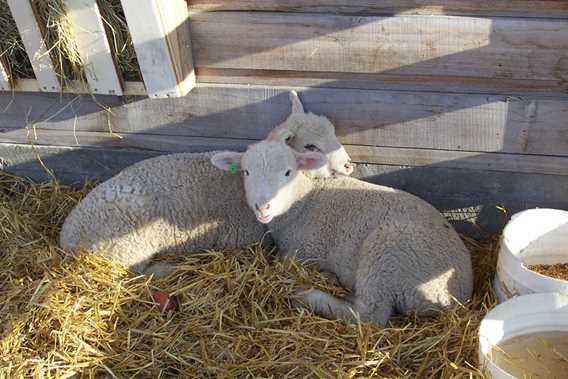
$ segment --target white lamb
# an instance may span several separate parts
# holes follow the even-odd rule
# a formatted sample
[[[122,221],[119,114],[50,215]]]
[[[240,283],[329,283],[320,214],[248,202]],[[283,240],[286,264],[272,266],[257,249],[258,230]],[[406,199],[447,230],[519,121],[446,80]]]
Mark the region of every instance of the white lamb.
[[[423,314],[449,306],[456,301],[463,302],[468,300],[472,293],[472,271],[469,253],[456,232],[435,208],[409,193],[347,177],[332,179],[310,180],[301,170],[318,169],[326,164],[325,156],[315,152],[297,153],[279,141],[263,141],[248,147],[245,153],[222,152],[214,155],[211,162],[221,169],[236,165],[242,171],[247,201],[260,223],[267,224],[273,239],[280,250],[281,257],[316,262],[321,270],[334,273],[342,285],[351,290],[351,295],[345,298],[338,298],[317,289],[309,289],[298,294],[317,313],[329,318],[370,321],[384,326],[393,312],[407,313],[414,311]]]
[[[145,160],[127,168],[112,178],[98,185],[74,208],[65,221],[60,236],[60,246],[69,251],[85,250],[99,252],[126,265],[136,271],[164,275],[173,269],[171,265],[159,264],[147,267],[151,258],[162,251],[182,252],[211,249],[231,249],[245,246],[261,240],[266,232],[248,210],[239,176],[218,171],[210,162],[211,153],[167,155]],[[285,140],[297,151],[317,150],[326,153],[335,164],[320,171],[318,175],[325,176],[334,173],[349,175],[354,170],[349,157],[337,140],[333,125],[324,117],[305,113],[296,92],[291,92],[292,112],[285,122],[271,132],[271,137]]]

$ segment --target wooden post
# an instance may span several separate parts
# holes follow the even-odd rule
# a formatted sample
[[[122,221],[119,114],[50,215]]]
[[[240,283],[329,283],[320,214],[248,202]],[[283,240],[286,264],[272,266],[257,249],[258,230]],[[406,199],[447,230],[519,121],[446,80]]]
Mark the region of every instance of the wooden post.
[[[123,95],[120,76],[117,72],[117,68],[114,61],[98,5],[96,0],[65,0],[68,12],[73,28],[79,52],[84,63],[85,73],[91,92],[97,94]]]
[[[12,86],[11,85],[11,79],[7,67],[6,63],[4,59],[0,58],[0,90],[5,91],[10,90]]]
[[[13,17],[15,21],[36,77],[40,85],[39,90],[49,92],[57,92],[61,90],[60,83],[50,57],[37,20],[31,4],[31,0],[7,0],[9,6]]]
[[[196,82],[191,53],[188,19],[189,15],[186,0],[121,0],[143,78],[149,97],[153,98],[176,97],[184,96],[194,87]]]

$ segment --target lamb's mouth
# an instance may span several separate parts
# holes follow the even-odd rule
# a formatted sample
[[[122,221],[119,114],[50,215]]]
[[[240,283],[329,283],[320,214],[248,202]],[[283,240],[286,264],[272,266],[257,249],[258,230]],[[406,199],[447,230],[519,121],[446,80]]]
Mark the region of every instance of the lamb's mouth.
[[[256,214],[256,217],[258,221],[265,224],[270,222],[273,218],[273,216],[271,215],[266,215]]]

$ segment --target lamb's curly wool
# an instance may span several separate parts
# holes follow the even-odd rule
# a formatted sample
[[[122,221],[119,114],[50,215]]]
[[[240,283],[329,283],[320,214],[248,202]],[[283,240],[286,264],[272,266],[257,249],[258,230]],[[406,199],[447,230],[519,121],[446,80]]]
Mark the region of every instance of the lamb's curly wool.
[[[335,317],[353,321],[358,318],[384,325],[393,312],[407,313],[415,311],[422,314],[452,305],[456,300],[463,302],[471,298],[473,283],[472,268],[468,250],[448,221],[431,205],[411,194],[392,188],[376,185],[348,177],[329,179],[311,180],[298,169],[315,168],[325,160],[321,155],[312,153],[297,154],[281,142],[265,141],[248,147],[247,153],[233,153],[233,160],[238,161],[245,172],[244,185],[249,206],[255,210],[259,220],[268,224],[270,232],[283,258],[295,257],[301,261],[315,261],[322,271],[334,273],[342,285],[352,290],[350,297],[341,299],[319,290],[310,289],[299,294],[316,312],[327,317]],[[230,153],[221,153],[228,160]]]
[[[206,153],[191,153],[162,156],[146,160],[129,167],[91,191],[72,211],[63,224],[59,245],[68,251],[75,251],[82,249],[99,252],[126,265],[135,270],[163,275],[169,272],[173,266],[157,264],[147,267],[150,259],[160,252],[182,252],[213,249],[220,250],[240,248],[262,240],[265,234],[264,228],[256,222],[246,203],[241,181],[239,175],[218,171],[209,161],[214,152]],[[288,140],[291,146],[300,150],[309,144],[318,146],[325,153],[341,155],[337,167],[330,167],[334,171],[342,172],[350,159],[337,140],[333,126],[325,117],[305,114],[296,92],[290,92],[293,111],[287,120],[275,130],[279,133],[271,134],[271,138]]]
[[[244,193],[239,176],[226,172],[220,172],[212,168],[209,158],[212,153],[190,153],[157,157],[135,164],[92,190],[78,206],[74,208],[65,221],[60,237],[60,244],[64,249],[73,250],[80,248],[100,252],[138,271],[142,271],[153,256],[161,251],[184,252],[205,249],[229,249],[250,244],[259,241],[265,232],[256,222],[244,201]]]

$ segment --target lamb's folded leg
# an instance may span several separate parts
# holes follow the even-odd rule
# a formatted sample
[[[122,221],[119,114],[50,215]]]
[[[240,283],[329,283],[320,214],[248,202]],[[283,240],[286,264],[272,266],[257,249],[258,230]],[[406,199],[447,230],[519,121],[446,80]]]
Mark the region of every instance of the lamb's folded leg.
[[[314,288],[296,293],[296,297],[308,304],[313,311],[317,314],[330,319],[338,319],[347,321],[352,323],[356,323],[360,320],[364,322],[373,322],[378,324],[384,326],[392,314],[392,305],[386,303],[379,306],[374,306],[371,313],[368,307],[360,303],[356,297],[353,302],[346,299],[341,299],[323,291]]]
[[[168,262],[154,262],[149,265],[142,270],[142,274],[149,275],[153,274],[156,277],[163,277],[167,276],[171,274],[175,271],[177,266],[175,264]]]
[[[332,319],[340,319],[352,322],[357,322],[358,316],[357,312],[354,310],[353,305],[346,300],[338,298],[332,295],[318,289],[311,288],[311,289],[298,292],[295,296],[300,300],[308,304],[315,313],[324,317]]]

